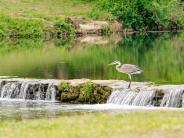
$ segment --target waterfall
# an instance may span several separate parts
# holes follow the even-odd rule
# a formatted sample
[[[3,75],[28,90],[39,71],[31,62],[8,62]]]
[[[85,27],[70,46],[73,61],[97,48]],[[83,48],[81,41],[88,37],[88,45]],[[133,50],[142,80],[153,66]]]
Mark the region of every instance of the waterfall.
[[[18,84],[14,82],[15,83],[9,83],[9,82],[3,86],[1,92],[1,98],[9,98],[16,97],[17,94],[19,90],[18,89]]]
[[[122,90],[114,90],[110,96],[107,102],[108,103],[118,104],[125,105],[143,106],[145,106],[152,105],[154,98],[154,97],[156,94],[156,92],[154,91],[145,91],[137,92],[126,89]]]
[[[48,88],[46,92],[46,100],[48,100],[55,101],[56,93],[56,88],[55,87],[52,83],[48,85]]]
[[[113,91],[108,100],[107,103],[112,103],[124,105],[131,105],[134,99],[137,95],[137,94],[136,92],[132,92],[128,90],[116,90],[114,91]]]
[[[55,87],[54,82],[50,81],[29,80],[14,81],[10,80],[9,80],[2,80],[4,81],[0,81],[0,98],[3,99],[14,99],[31,100],[36,100],[51,101],[55,101],[56,96],[57,92],[56,85]]]
[[[108,99],[107,103],[118,104],[122,105],[139,106],[151,106],[170,107],[175,107],[179,108],[180,107],[184,107],[184,88],[182,87],[177,86],[173,87],[156,87],[152,89],[146,88],[148,89],[143,89],[138,91],[129,89],[117,89],[113,90],[111,94]]]
[[[156,91],[150,90],[152,91],[142,91],[138,93],[133,102],[132,105],[137,106],[149,106],[153,105],[154,102],[153,101],[156,94]]]
[[[162,101],[160,106],[165,107],[182,107],[183,94],[183,90],[181,89],[175,89],[177,90],[172,89],[170,90],[169,91],[169,92],[165,94]]]

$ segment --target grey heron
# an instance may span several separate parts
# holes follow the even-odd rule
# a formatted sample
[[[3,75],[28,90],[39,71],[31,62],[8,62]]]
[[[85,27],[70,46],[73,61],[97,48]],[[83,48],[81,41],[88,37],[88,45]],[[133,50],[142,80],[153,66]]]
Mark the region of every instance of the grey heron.
[[[130,81],[128,87],[129,89],[131,86],[132,79],[131,75],[138,74],[142,73],[144,71],[135,65],[129,64],[121,64],[121,62],[116,60],[117,61],[115,61],[108,65],[116,65],[116,70],[119,72],[124,73],[128,75]]]

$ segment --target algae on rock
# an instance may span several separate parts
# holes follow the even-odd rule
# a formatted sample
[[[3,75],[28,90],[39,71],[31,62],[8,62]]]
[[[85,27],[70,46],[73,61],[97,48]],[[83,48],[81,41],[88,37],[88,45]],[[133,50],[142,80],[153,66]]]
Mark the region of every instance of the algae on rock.
[[[98,84],[95,84],[91,82],[88,82],[74,86],[70,85],[69,83],[63,82],[58,87],[58,88],[60,92],[61,98],[60,97],[61,102],[70,103],[87,103],[89,104],[94,103],[92,104],[99,103],[106,103],[106,102],[108,98],[111,93],[111,88],[106,86],[102,86]]]

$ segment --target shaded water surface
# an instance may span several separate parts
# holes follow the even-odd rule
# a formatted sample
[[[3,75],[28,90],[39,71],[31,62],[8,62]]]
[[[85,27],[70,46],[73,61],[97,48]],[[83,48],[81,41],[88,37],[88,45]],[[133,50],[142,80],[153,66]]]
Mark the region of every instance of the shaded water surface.
[[[46,78],[69,79],[81,78],[98,79],[128,79],[126,75],[117,72],[114,68],[107,65],[114,60],[119,60],[125,63],[135,64],[144,69],[144,73],[133,78],[136,81],[152,81],[158,83],[184,83],[184,34],[181,33],[176,35],[166,34],[155,34],[144,36],[135,36],[137,35],[122,37],[96,38],[80,38],[74,41],[69,40],[65,41],[59,40],[52,40],[48,41],[40,40],[30,40],[26,39],[20,40],[1,40],[0,45],[0,76],[13,76],[35,78]],[[99,45],[97,44],[97,40],[102,40]],[[93,40],[93,42],[88,43],[88,40]]]

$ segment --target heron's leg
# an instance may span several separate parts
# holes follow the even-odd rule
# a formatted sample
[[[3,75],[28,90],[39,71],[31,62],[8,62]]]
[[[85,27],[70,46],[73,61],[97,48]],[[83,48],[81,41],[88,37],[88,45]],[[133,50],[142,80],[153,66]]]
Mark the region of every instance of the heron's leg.
[[[132,79],[131,74],[128,74],[130,82],[129,81],[128,89],[132,88],[131,87],[131,83]]]

